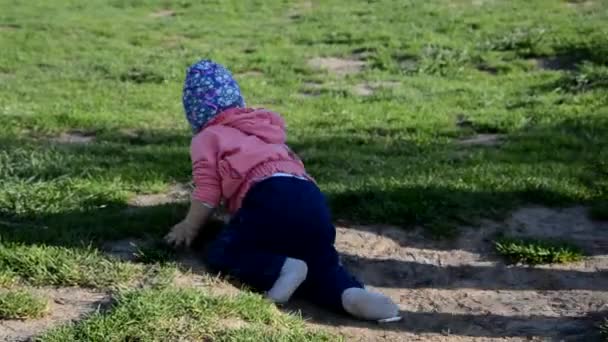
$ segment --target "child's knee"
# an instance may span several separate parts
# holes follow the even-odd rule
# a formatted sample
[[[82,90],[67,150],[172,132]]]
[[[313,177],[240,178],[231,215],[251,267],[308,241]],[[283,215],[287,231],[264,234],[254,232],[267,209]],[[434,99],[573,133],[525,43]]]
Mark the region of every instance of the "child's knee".
[[[224,260],[225,259],[223,254],[222,249],[212,245],[209,248],[205,253],[204,258],[205,263],[210,267],[215,270],[219,271],[222,267],[222,260]]]
[[[220,236],[214,241],[210,244],[204,255],[205,261],[207,265],[216,270],[222,270],[229,260],[231,255],[234,254],[232,245],[230,241],[230,237],[226,236]]]

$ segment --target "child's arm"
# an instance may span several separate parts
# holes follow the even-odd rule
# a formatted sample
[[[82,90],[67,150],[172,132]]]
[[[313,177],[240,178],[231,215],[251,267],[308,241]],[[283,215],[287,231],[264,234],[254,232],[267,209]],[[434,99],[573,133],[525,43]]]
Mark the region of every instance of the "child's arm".
[[[189,246],[196,236],[199,230],[207,221],[213,212],[214,208],[218,207],[221,201],[221,188],[220,179],[217,170],[217,156],[219,148],[219,136],[211,128],[193,138],[191,146],[192,174],[195,187],[191,197],[191,203],[189,211],[185,219],[173,227],[170,233],[164,238],[168,243],[177,246],[183,245]]]
[[[184,220],[174,226],[165,238],[166,242],[177,247],[184,245],[186,248],[190,245],[198,233],[200,229],[207,221],[213,212],[213,208],[193,198],[191,201],[190,208],[187,215]]]

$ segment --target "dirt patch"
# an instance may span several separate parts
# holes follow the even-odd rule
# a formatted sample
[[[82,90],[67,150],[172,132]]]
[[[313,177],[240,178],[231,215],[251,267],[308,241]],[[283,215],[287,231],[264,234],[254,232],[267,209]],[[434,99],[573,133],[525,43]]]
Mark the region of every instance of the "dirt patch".
[[[150,17],[154,18],[158,18],[171,17],[175,16],[177,14],[173,11],[168,9],[164,9],[152,13],[151,12]]]
[[[103,249],[105,253],[120,260],[125,261],[135,261],[137,258],[137,252],[142,248],[149,245],[149,241],[142,239],[122,239],[124,240],[112,241],[104,244]]]
[[[264,76],[264,73],[262,71],[258,70],[249,70],[237,74],[236,76],[239,77],[260,77]]]
[[[566,2],[567,6],[574,8],[579,8],[581,7],[586,8],[591,7],[594,5],[594,1],[584,0],[569,0],[567,1]]]
[[[397,54],[399,55],[394,55],[393,57],[401,69],[406,72],[414,72],[418,70],[419,68],[419,63],[417,57],[412,55],[406,54]]]
[[[183,45],[187,40],[187,38],[181,35],[172,35],[165,37],[162,41],[162,45],[169,48],[175,48]]]
[[[591,220],[588,216],[588,209],[584,207],[573,207],[557,211],[549,208],[541,207],[531,207],[517,210],[508,222],[509,232],[512,235],[525,237],[530,236],[551,237],[560,240],[574,242],[585,251],[589,254],[598,256],[604,254],[608,257],[608,222],[596,222]]]
[[[92,143],[96,140],[96,135],[94,132],[90,132],[74,130],[75,131],[69,131],[63,133],[57,137],[51,139],[53,142],[61,144],[77,144],[84,145]]]
[[[214,276],[205,273],[201,273],[201,268],[205,269],[201,262],[197,261],[200,267],[196,266],[196,270],[181,272],[174,278],[174,286],[181,288],[196,288],[203,289],[213,295],[231,297],[237,296],[241,292],[240,288],[218,276]]]
[[[137,129],[130,129],[127,128],[123,129],[119,129],[118,132],[122,137],[133,140],[140,139],[142,134],[142,131]]]
[[[573,71],[577,69],[577,64],[580,63],[580,59],[575,56],[567,55],[559,55],[555,56],[552,56],[532,59],[538,69],[546,70],[561,71]]]
[[[481,63],[476,66],[478,70],[486,73],[492,75],[497,75],[499,71],[500,70],[496,67],[486,63]]]
[[[343,263],[371,289],[386,293],[399,304],[403,318],[402,322],[383,325],[357,321],[342,315],[332,313],[298,300],[285,307],[286,311],[300,311],[312,329],[325,329],[346,336],[348,341],[532,341],[538,340],[593,341],[596,336],[595,324],[608,313],[608,223],[589,220],[586,207],[555,209],[537,206],[518,209],[502,222],[486,220],[478,227],[463,227],[458,239],[436,241],[428,238],[421,229],[407,231],[398,227],[382,225],[368,226],[338,223],[336,245],[341,254]],[[498,232],[524,237],[564,239],[582,248],[588,256],[583,261],[562,265],[523,266],[505,264],[494,252],[492,242]],[[177,258],[182,270],[174,279],[174,286],[200,288],[214,295],[231,296],[238,294],[240,286],[210,273],[202,262],[200,252],[180,254]],[[139,240],[113,242],[117,252],[132,255],[134,246],[145,243]]]
[[[488,3],[490,3],[494,1],[484,0],[472,0],[471,3],[472,5],[477,6],[482,6]]]
[[[21,28],[21,25],[17,24],[0,24],[0,31],[13,31]]]
[[[47,288],[35,290],[40,295],[49,299],[50,305],[49,312],[44,318],[32,320],[6,320],[0,321],[0,341],[30,341],[34,337],[52,328],[78,320],[96,311],[103,305],[108,302],[109,298],[107,294],[79,288]]]
[[[0,70],[0,81],[12,79],[16,78],[15,77],[14,73],[13,73],[6,71]]]
[[[345,75],[358,73],[362,71],[366,64],[366,62],[358,60],[352,59],[348,59],[332,57],[318,57],[312,59],[308,61],[309,66],[315,69],[325,70],[331,73],[338,75]]]
[[[378,82],[371,82],[367,83],[359,84],[353,87],[352,90],[355,95],[362,96],[364,97],[373,95],[377,90],[385,88],[395,88],[401,83],[393,81],[382,81]]]
[[[457,144],[464,146],[496,146],[502,144],[504,139],[504,135],[500,134],[493,134],[486,133],[482,134],[478,134],[474,136],[459,140]]]
[[[301,310],[312,326],[327,329],[345,335],[348,341],[517,341],[543,340],[590,341],[597,337],[595,325],[603,314],[608,315],[608,224],[590,221],[587,217],[585,208],[577,207],[558,210],[540,207],[518,209],[504,222],[487,221],[479,228],[464,228],[460,237],[452,241],[433,241],[425,237],[421,230],[407,231],[391,226],[351,226],[338,228],[337,247],[342,254],[345,265],[371,288],[388,294],[399,304],[404,318],[402,322],[383,325],[355,321],[343,316],[332,314],[305,303],[297,302],[289,306],[290,310]],[[492,240],[496,233],[505,232],[533,237],[560,238],[568,237],[569,241],[582,247],[590,256],[581,262],[565,265],[549,265],[535,267],[511,266],[504,263],[493,253]]]
[[[146,207],[162,205],[167,204],[184,202],[188,201],[192,189],[191,185],[187,184],[178,183],[170,187],[167,192],[163,193],[153,194],[142,194],[134,196],[128,203],[131,207]]]
[[[287,17],[293,20],[297,20],[301,18],[307,14],[311,13],[313,9],[313,5],[312,1],[306,0],[302,1],[300,1],[296,3],[293,7],[290,8],[287,13]]]
[[[217,325],[222,327],[223,329],[232,330],[236,330],[246,328],[249,324],[249,323],[239,318],[225,318],[218,321]]]
[[[377,53],[377,49],[373,47],[362,47],[358,48],[355,48],[352,52],[352,56],[359,60],[368,60],[375,56]]]
[[[362,96],[364,97],[373,95],[375,88],[373,87],[369,84],[358,84],[352,88],[352,90],[355,95]]]
[[[325,88],[324,84],[323,83],[311,82],[306,82],[303,84],[303,88],[300,92],[300,96],[307,98],[312,97],[316,97],[320,96],[323,92]]]
[[[462,113],[460,113],[456,115],[456,125],[460,128],[472,128],[473,126],[473,121],[469,119],[467,115]]]

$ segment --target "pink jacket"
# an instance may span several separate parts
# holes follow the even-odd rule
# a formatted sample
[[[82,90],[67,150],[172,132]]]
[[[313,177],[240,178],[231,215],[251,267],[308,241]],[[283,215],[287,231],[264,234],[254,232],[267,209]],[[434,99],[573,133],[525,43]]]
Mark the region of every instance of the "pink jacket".
[[[303,163],[286,145],[286,138],[285,123],[282,117],[275,113],[262,109],[246,109],[236,108],[225,111],[212,120],[192,139],[191,150],[191,156],[193,168],[193,179],[196,187],[193,193],[193,198],[213,207],[217,207],[222,200],[226,201],[229,212],[233,213],[239,209],[247,192],[254,183],[275,173],[287,173],[310,178],[306,173]]]

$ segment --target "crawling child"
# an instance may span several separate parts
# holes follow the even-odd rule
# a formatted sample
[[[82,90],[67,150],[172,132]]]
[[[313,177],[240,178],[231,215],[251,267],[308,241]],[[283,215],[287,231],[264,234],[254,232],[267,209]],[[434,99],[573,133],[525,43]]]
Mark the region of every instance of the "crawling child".
[[[314,181],[307,173],[301,160],[286,146],[286,126],[282,117],[271,111],[246,107],[238,85],[226,68],[209,60],[202,60],[188,68],[183,93],[183,102],[185,113],[194,133],[191,146],[191,155],[195,189],[192,194],[190,210],[184,220],[174,226],[165,239],[174,246],[189,245],[217,206],[223,201],[232,215],[230,221],[211,244],[206,258],[210,267],[234,277],[257,290],[264,292],[269,299],[277,303],[286,303],[295,292],[318,305],[368,320],[386,320],[398,316],[398,308],[387,296],[369,291],[343,267],[334,245],[336,233],[326,200]]]

